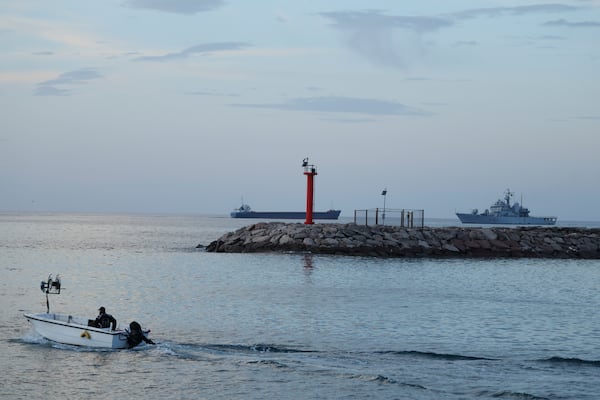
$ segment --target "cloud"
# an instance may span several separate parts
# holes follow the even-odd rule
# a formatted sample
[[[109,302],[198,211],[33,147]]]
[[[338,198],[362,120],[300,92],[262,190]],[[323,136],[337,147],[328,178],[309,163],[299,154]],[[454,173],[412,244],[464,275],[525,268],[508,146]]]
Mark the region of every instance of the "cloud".
[[[542,13],[560,13],[578,10],[580,7],[557,4],[536,4],[538,5],[533,5],[509,7],[499,7],[485,8],[471,9],[451,14],[450,17],[458,19],[469,19],[483,16],[493,18],[508,15],[520,15]]]
[[[476,41],[458,41],[454,43],[454,46],[460,47],[461,46],[477,46],[479,43]]]
[[[190,15],[202,12],[212,11],[225,5],[225,1],[221,0],[126,0],[125,5],[131,8],[140,9],[149,9],[166,12],[180,14],[188,14]]]
[[[61,74],[58,78],[45,81],[38,84],[44,86],[51,85],[78,84],[86,83],[91,80],[95,79],[102,78],[102,75],[95,70],[91,68],[85,68],[77,70],[66,72]]]
[[[184,93],[187,95],[198,96],[209,96],[228,97],[239,97],[239,94],[233,93],[212,92],[210,91],[190,91],[192,92],[188,92]]]
[[[344,30],[361,30],[406,29],[418,33],[422,33],[436,31],[441,28],[451,26],[452,22],[447,19],[439,17],[403,16],[397,16],[383,15],[379,10],[367,10],[363,11],[326,12],[318,14],[333,21],[333,27]]]
[[[111,50],[114,49],[109,45],[105,44],[101,38],[97,36],[75,28],[68,23],[58,23],[53,20],[48,20],[14,16],[10,16],[2,19],[1,23],[7,27],[13,32],[18,35],[35,38],[44,42],[52,42],[66,48],[70,48],[79,55]]]
[[[290,18],[284,13],[281,11],[277,11],[275,15],[275,18],[277,22],[284,23],[288,23]]]
[[[94,69],[90,68],[83,68],[78,70],[70,71],[61,74],[56,78],[38,83],[35,91],[35,95],[42,96],[65,96],[73,93],[70,89],[59,88],[56,86],[73,85],[79,85],[88,83],[89,81],[102,78],[103,76]]]
[[[51,86],[40,86],[38,87],[37,87],[34,93],[37,96],[67,96],[73,93],[72,92],[72,91],[68,89],[62,89]]]
[[[372,99],[352,98],[331,96],[329,97],[295,98],[283,103],[259,104],[231,104],[231,106],[240,107],[261,108],[265,108],[294,111],[309,111],[331,113],[347,113],[386,116],[414,115],[417,116],[426,116],[431,115],[431,113],[404,105],[397,102]]]
[[[541,25],[546,26],[556,26],[560,27],[579,28],[600,28],[600,22],[591,21],[571,22],[564,19],[557,19],[559,20],[548,21]]]
[[[196,54],[203,54],[208,55],[217,52],[236,50],[244,49],[251,46],[249,43],[237,42],[223,42],[219,43],[209,43],[193,46],[176,53],[170,53],[159,56],[144,56],[133,59],[133,61],[161,62],[184,59]]]
[[[372,123],[378,121],[374,118],[324,118],[320,120],[326,121],[345,124],[355,124]]]
[[[508,7],[497,7],[470,9],[454,13],[436,16],[421,16],[387,15],[383,12],[378,10],[346,11],[323,12],[318,14],[332,22],[331,26],[345,34],[344,40],[351,50],[376,64],[398,68],[406,68],[411,64],[427,58],[427,53],[431,48],[430,44],[423,41],[423,35],[436,33],[441,30],[452,27],[462,20],[484,17],[494,18],[505,16],[516,16],[533,14],[556,13],[565,13],[581,9],[581,7],[559,4],[535,4],[531,5]],[[455,46],[476,46],[477,42],[472,41],[454,42]],[[411,34],[396,34],[400,29]]]
[[[425,77],[416,76],[414,77],[408,77],[403,80],[407,81],[429,81],[433,80],[433,79]]]
[[[554,41],[555,40],[565,40],[565,37],[552,35],[543,35],[538,37],[537,38],[537,39],[544,40]]]
[[[431,33],[453,25],[451,20],[439,17],[405,16],[386,15],[376,10],[326,12],[318,14],[332,21],[332,27],[342,32],[347,46],[353,51],[378,65],[397,68],[405,68],[409,63],[419,59],[422,55],[423,44],[420,39],[424,34]],[[400,29],[411,34],[395,35]]]

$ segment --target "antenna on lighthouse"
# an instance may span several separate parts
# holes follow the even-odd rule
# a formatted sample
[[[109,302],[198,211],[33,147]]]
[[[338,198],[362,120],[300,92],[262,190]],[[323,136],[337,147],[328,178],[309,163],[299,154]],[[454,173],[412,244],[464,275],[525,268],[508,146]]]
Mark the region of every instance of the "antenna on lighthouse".
[[[307,177],[307,186],[306,209],[306,219],[304,224],[314,224],[313,219],[314,188],[314,176],[317,175],[316,169],[315,165],[309,164],[308,157],[303,159],[302,167],[304,168],[304,173]]]

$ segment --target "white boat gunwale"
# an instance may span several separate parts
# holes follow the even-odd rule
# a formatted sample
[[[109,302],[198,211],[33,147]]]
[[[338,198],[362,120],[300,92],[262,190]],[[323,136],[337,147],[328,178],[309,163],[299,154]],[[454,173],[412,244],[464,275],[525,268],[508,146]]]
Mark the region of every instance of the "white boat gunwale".
[[[33,319],[41,322],[59,325],[66,326],[84,331],[90,331],[104,334],[113,335],[118,335],[120,334],[125,335],[128,333],[122,329],[111,330],[109,326],[109,328],[101,328],[80,324],[82,323],[71,322],[67,322],[60,319],[56,319],[56,316],[61,316],[76,318],[82,318],[80,317],[74,317],[66,314],[46,313],[33,314],[31,313],[25,313],[24,316],[28,319]],[[54,316],[54,318],[50,318],[50,316]]]

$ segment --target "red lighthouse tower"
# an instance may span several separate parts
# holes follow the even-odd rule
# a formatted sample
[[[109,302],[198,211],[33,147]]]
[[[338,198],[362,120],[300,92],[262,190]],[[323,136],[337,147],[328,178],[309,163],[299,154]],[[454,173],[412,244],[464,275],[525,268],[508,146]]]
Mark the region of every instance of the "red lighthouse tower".
[[[307,177],[307,187],[306,210],[306,219],[304,224],[314,224],[313,219],[314,188],[314,176],[317,175],[316,168],[314,165],[308,165],[308,158],[305,158],[302,165],[304,169],[304,173]]]

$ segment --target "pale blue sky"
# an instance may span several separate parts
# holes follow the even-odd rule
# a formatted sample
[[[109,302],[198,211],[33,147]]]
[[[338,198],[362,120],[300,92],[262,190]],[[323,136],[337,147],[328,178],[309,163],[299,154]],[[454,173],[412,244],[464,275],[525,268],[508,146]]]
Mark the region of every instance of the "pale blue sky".
[[[452,218],[455,211],[486,208],[509,188],[537,215],[554,215],[563,220],[600,220],[600,0],[567,0],[558,2],[489,0],[469,1],[364,1],[114,0],[110,1],[20,0],[0,4],[0,211],[152,212],[226,214],[244,198],[256,210],[302,210],[305,204],[305,180],[300,163],[305,156],[317,165],[315,209],[341,208],[344,215],[351,215],[354,209],[382,207],[381,189],[388,187],[387,207],[425,209],[426,216]]]

